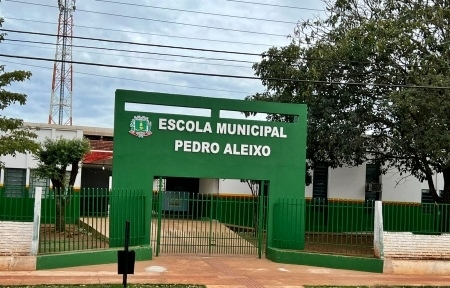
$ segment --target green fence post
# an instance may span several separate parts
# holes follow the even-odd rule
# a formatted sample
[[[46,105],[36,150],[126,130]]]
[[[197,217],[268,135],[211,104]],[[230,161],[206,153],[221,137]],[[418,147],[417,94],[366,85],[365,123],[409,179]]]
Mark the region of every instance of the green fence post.
[[[261,260],[262,256],[262,238],[263,232],[262,234],[263,226],[263,208],[262,197],[264,196],[259,195],[258,198],[258,215],[257,219],[258,223],[258,256]]]
[[[150,245],[152,249],[153,248],[152,241],[152,217],[153,209],[152,211],[153,199],[153,190],[151,189],[149,195],[145,193],[145,190],[143,190],[140,196],[144,204],[137,216],[140,220],[144,215],[143,220],[143,224],[141,221],[140,226],[144,225],[144,235],[143,242],[140,244],[146,245]]]
[[[160,249],[161,231],[162,211],[162,177],[159,177],[158,197],[158,216],[157,235],[157,239],[156,256],[159,256]]]
[[[441,219],[442,221],[441,216],[441,209],[440,205],[436,205],[437,207],[437,219],[436,223],[437,225],[437,229],[433,232],[442,232]]]
[[[212,237],[212,230],[213,212],[213,200],[214,196],[212,194],[210,197],[211,201],[210,202],[210,209],[209,213],[210,217],[209,222],[210,225],[209,230],[209,240],[208,251],[209,255],[211,255]]]

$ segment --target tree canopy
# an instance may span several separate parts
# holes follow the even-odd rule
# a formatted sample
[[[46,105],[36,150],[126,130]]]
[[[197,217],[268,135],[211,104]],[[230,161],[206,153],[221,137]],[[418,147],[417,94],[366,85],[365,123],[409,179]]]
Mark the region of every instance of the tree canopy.
[[[36,173],[40,178],[51,180],[55,197],[56,209],[55,218],[55,229],[63,233],[65,229],[65,208],[70,199],[67,195],[71,193],[78,173],[79,165],[83,158],[90,150],[90,145],[88,139],[63,139],[65,138],[51,139],[46,139],[41,145],[40,149],[36,152],[35,157],[38,161]],[[67,170],[70,165],[70,175],[67,179]]]
[[[39,145],[32,139],[38,137],[30,127],[24,127],[22,119],[10,118],[0,114],[0,156],[11,155],[15,155],[18,153],[35,152]],[[16,103],[23,105],[26,103],[27,96],[24,94],[7,91],[6,87],[17,81],[22,82],[29,79],[31,76],[31,72],[19,70],[8,72],[5,71],[5,66],[0,64],[0,110],[3,111],[9,106]],[[0,33],[0,43],[4,38],[4,34]],[[2,25],[4,19],[0,18],[0,28]],[[4,166],[4,163],[0,161],[0,168]]]
[[[334,168],[346,165],[358,165],[366,161],[378,161],[386,168],[395,167],[404,175],[411,175],[428,182],[434,201],[450,203],[450,9],[450,2],[443,0],[337,0],[327,3],[327,16],[323,19],[318,18],[299,22],[290,45],[279,48],[271,48],[264,54],[261,62],[254,65],[255,72],[261,79],[267,91],[247,97],[247,99],[293,103],[306,103],[308,107],[308,134],[307,151],[308,165],[323,162]],[[442,173],[444,177],[444,192],[439,196],[432,180],[435,173]],[[285,121],[280,115],[270,115],[268,120]]]
[[[65,188],[73,187],[78,173],[79,164],[86,153],[90,151],[90,145],[88,139],[71,139],[59,138],[57,139],[47,139],[42,143],[40,148],[36,153],[35,158],[39,161],[35,172],[41,177],[50,179],[57,194],[62,194]],[[71,166],[69,179],[67,179],[66,171],[69,166]]]

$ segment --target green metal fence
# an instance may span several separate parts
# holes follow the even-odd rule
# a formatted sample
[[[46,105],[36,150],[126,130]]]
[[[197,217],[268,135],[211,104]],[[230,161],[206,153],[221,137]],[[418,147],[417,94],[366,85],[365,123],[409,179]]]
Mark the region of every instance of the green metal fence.
[[[13,189],[21,192],[16,193],[11,196],[3,194],[0,197],[0,220],[9,221],[18,221],[29,222],[33,221],[35,200],[34,191],[30,191],[27,187],[17,186],[19,187],[9,187],[9,192]],[[46,189],[42,190],[41,209],[41,223],[54,223],[55,221],[55,198],[53,191]],[[79,205],[77,197],[67,207],[68,222],[77,222],[78,216],[75,210]]]
[[[39,253],[51,253],[78,250],[82,250],[90,246],[85,242],[89,238],[84,238],[84,232],[79,226],[80,212],[79,214],[80,198],[79,192],[68,191],[63,195],[56,195],[52,189],[47,189],[42,192],[41,209],[41,223],[39,239]],[[62,207],[57,209],[57,206]],[[86,232],[86,237],[88,232]]]
[[[374,207],[374,201],[359,202],[351,201],[334,201],[318,199],[307,202],[306,211],[306,238],[305,250],[323,253],[327,253],[373,257]]]
[[[194,194],[187,192],[164,191],[153,195],[151,236],[153,250],[156,255],[164,253],[221,254],[259,255],[260,258],[265,249],[265,238],[267,197],[248,197],[211,195],[205,194]]]
[[[383,203],[383,217],[384,231],[399,232],[408,232],[429,234],[450,233],[450,204],[443,204],[425,203],[421,204],[405,203]]]
[[[124,234],[110,235],[110,231],[111,225],[121,226],[119,232],[127,219],[136,227],[144,225],[138,206],[143,200],[141,191],[118,190],[98,189],[84,189],[79,192],[69,193],[63,196],[55,195],[52,190],[47,190],[44,197],[49,200],[41,203],[41,221],[39,253],[43,254],[92,249],[104,249],[110,247],[110,236],[120,243],[124,243]],[[115,209],[127,210],[127,205],[131,203],[137,204],[133,210],[133,213],[126,214],[126,216],[115,223],[110,223],[109,213],[110,213],[111,202],[118,203]],[[136,229],[133,234],[135,238],[139,238],[145,232]],[[57,205],[65,202],[65,213],[61,209],[57,209]]]
[[[124,224],[127,219],[131,222],[133,234],[130,242],[140,246],[150,238],[154,253],[234,254],[261,255],[265,252],[267,221],[267,197],[250,197],[198,194],[183,192],[166,192],[147,194],[140,190],[85,189],[58,196],[51,190],[46,189],[43,193],[41,201],[41,223],[39,252],[44,254],[87,249],[99,249],[122,246],[124,239]],[[275,238],[269,243],[275,248],[303,250],[312,252],[373,257],[374,202],[334,201],[327,199],[276,199],[273,203]],[[450,233],[450,204],[427,204],[383,203],[383,219],[385,231],[406,231],[429,234]],[[24,187],[16,187],[22,191],[8,197],[3,192],[0,196],[0,221],[33,221],[34,196]],[[62,202],[66,203],[64,213],[57,214],[57,205]],[[142,216],[151,214],[151,224]],[[151,205],[151,211],[146,211],[147,200]],[[113,213],[118,216],[111,221],[109,215]],[[300,225],[305,225],[305,233],[301,233]],[[305,216],[306,222],[300,223],[301,215]],[[57,223],[65,223],[59,230]],[[145,235],[150,228],[151,236]]]
[[[373,238],[374,206],[374,202],[336,201],[332,201],[325,199],[313,199],[309,200],[297,199],[278,199],[274,206],[274,214],[278,219],[273,228],[280,230],[273,234],[280,236],[272,241],[275,248],[294,249],[312,252],[337,254],[346,255],[355,255],[367,257],[373,257]],[[286,242],[285,238],[283,233],[295,233],[297,241]],[[298,220],[301,213],[305,213],[306,222],[301,224]],[[305,234],[301,235],[299,227],[305,224]],[[291,217],[286,215],[300,215],[297,217]],[[287,213],[290,209],[294,213]]]
[[[0,221],[14,221],[29,222],[33,221],[34,205],[34,198],[30,197],[28,192],[28,188],[21,186],[14,187],[8,187],[10,192],[12,190],[16,192],[9,195],[5,192],[5,187],[0,187]]]

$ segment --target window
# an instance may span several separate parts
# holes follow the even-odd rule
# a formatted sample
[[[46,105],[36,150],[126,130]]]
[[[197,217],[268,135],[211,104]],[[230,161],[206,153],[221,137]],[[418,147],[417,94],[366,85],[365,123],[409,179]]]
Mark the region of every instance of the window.
[[[421,190],[421,194],[422,212],[425,214],[433,214],[433,212],[435,207],[434,204],[433,206],[434,200],[430,192],[429,193],[429,189],[423,189]]]
[[[327,165],[322,163],[317,163],[319,164],[314,165],[313,176],[313,199],[321,199],[326,200],[327,198],[328,175],[328,167]]]
[[[381,186],[382,188],[380,181],[381,169],[379,164],[377,163],[367,163],[366,166],[366,173],[365,180],[366,184],[365,191],[365,199],[366,203],[375,201],[381,199]]]
[[[18,198],[20,198],[25,197],[26,175],[26,169],[7,168],[3,171],[5,171],[5,175],[4,179],[5,183],[5,188],[4,193],[5,197]]]
[[[49,186],[49,182],[50,183],[49,179],[43,179],[37,176],[35,170],[31,170],[30,173],[29,186],[30,190],[30,197],[33,198],[34,198],[35,192],[35,188],[38,187],[42,187],[43,189],[43,191],[42,198],[46,198],[45,192],[46,194],[47,190],[46,188],[50,187]]]
[[[429,189],[422,189],[421,192],[421,203],[434,203],[433,197],[432,196],[430,192],[429,193]]]
[[[328,196],[328,166],[323,163],[318,163],[314,165],[313,176],[313,197],[312,202],[313,208],[313,213],[320,213],[321,225],[328,226],[328,204],[327,200]]]

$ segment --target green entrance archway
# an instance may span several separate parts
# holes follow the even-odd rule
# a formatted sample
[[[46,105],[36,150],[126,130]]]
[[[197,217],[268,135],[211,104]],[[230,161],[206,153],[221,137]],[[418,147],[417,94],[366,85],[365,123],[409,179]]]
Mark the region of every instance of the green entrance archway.
[[[114,126],[113,192],[121,189],[142,190],[145,201],[144,206],[135,207],[136,203],[132,201],[111,203],[110,243],[112,247],[122,246],[123,225],[118,222],[130,213],[142,213],[142,223],[131,223],[131,245],[149,245],[150,233],[152,182],[154,178],[160,176],[235,179],[257,179],[271,182],[268,204],[268,219],[267,246],[276,248],[276,239],[283,239],[284,244],[283,248],[304,249],[304,226],[292,230],[278,219],[278,213],[283,213],[283,218],[296,217],[298,223],[304,223],[305,212],[297,209],[289,210],[289,206],[283,206],[284,211],[277,211],[275,205],[284,199],[304,200],[305,178],[305,157],[307,109],[305,105],[280,103],[254,102],[249,101],[122,90],[116,90]],[[281,114],[294,116],[292,123],[220,118],[221,111],[240,111]],[[209,116],[194,116],[144,112],[139,109],[127,109],[132,104],[144,104],[166,106],[177,109],[182,108],[203,108]],[[133,231],[144,229],[143,237],[133,237]]]

